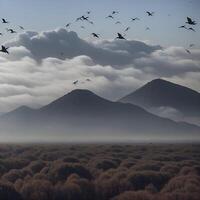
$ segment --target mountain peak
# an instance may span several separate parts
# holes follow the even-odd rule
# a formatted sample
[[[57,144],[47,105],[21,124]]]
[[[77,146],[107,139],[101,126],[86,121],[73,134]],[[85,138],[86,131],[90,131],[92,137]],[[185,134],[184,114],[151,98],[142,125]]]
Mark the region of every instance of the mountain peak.
[[[198,115],[199,117],[200,103],[200,95],[198,92],[184,86],[179,85],[162,79],[154,79],[132,93],[128,95],[120,100],[121,102],[130,103],[140,106],[146,109],[160,107],[167,107],[174,108],[182,113],[186,115],[194,116]]]

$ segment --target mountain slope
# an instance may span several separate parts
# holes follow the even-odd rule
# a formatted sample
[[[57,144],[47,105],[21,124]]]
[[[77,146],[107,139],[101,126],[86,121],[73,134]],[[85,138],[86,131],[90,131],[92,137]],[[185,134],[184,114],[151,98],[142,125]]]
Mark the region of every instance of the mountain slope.
[[[0,123],[1,127],[4,127],[3,131],[13,132],[16,134],[17,132],[27,134],[31,133],[36,134],[56,135],[63,134],[72,136],[79,135],[89,135],[93,137],[104,135],[113,137],[120,136],[122,140],[123,137],[128,135],[132,137],[135,136],[143,138],[152,136],[164,138],[175,137],[185,138],[193,136],[200,137],[200,128],[186,123],[177,123],[171,120],[162,118],[154,115],[137,106],[130,104],[126,104],[118,102],[112,102],[102,98],[87,90],[75,90],[47,105],[37,110],[24,112],[24,109],[19,109],[9,113],[0,117]]]
[[[119,100],[121,102],[127,103],[131,103],[142,107],[146,109],[149,109],[153,107],[170,107],[175,109],[179,111],[185,116],[191,117],[191,116],[195,117],[200,116],[200,93],[186,87],[179,85],[160,79],[156,79],[148,83],[134,92],[126,96]]]

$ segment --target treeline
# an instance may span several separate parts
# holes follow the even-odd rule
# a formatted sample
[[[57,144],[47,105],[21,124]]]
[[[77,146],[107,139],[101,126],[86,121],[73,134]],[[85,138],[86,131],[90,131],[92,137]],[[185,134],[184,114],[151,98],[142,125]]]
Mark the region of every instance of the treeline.
[[[200,145],[155,145],[151,144],[143,145],[106,145],[100,144],[98,145],[0,145],[0,199],[3,200],[95,200],[191,200],[200,200]]]

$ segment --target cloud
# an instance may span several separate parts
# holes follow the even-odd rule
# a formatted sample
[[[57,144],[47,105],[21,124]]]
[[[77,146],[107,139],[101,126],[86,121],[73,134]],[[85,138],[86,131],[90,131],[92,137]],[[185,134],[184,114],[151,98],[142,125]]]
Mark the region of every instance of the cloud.
[[[164,48],[158,45],[150,45],[140,41],[98,40],[90,41],[79,38],[75,32],[68,32],[64,28],[40,33],[29,31],[21,34],[16,38],[4,44],[9,47],[10,55],[0,53],[0,112],[5,112],[14,109],[19,106],[24,105],[36,108],[46,104],[74,89],[79,88],[91,90],[104,97],[114,100],[119,98],[131,92],[152,79],[160,77],[199,90],[200,58],[200,49],[193,50],[191,55],[187,54],[184,48],[178,47],[174,47]],[[74,80],[79,80],[79,84],[76,87],[72,84]],[[93,81],[86,81],[87,77]]]

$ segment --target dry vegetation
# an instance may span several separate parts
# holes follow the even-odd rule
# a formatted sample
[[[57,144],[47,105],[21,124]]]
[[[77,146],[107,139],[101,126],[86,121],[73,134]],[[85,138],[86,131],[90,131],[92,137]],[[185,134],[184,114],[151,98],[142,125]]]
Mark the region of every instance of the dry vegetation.
[[[158,145],[154,144],[142,145],[107,145],[100,144],[96,145],[0,145],[0,199],[3,200],[97,200],[195,200],[200,200],[200,145]]]

